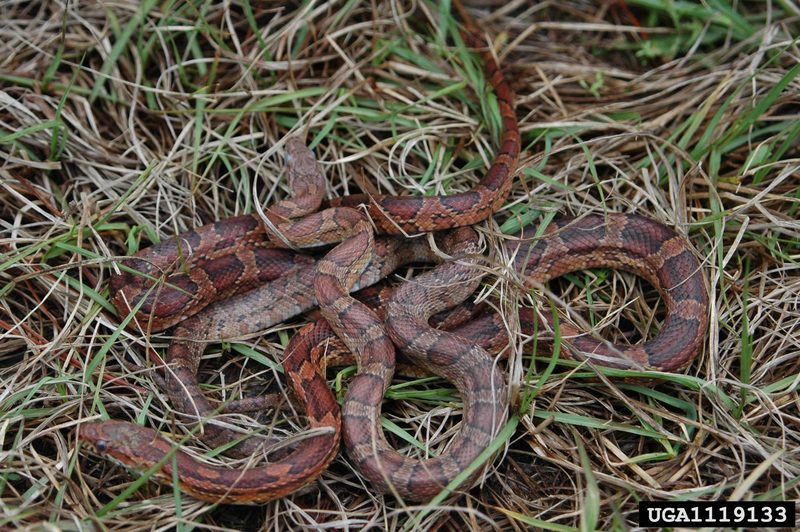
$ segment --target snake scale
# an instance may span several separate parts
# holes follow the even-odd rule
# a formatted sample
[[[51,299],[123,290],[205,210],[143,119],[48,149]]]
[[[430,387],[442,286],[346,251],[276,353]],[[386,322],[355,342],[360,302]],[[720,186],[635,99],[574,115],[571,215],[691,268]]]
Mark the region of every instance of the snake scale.
[[[318,306],[323,319],[304,327],[288,344],[283,365],[289,384],[315,431],[279,460],[256,468],[232,469],[208,466],[187,455],[151,429],[119,421],[82,423],[78,436],[100,453],[135,468],[154,468],[156,477],[171,484],[175,465],[181,489],[203,500],[226,503],[259,503],[286,495],[317,477],[335,456],[341,439],[357,470],[378,488],[409,500],[429,500],[485,451],[507,416],[507,395],[504,379],[486,349],[503,333],[497,322],[484,315],[452,332],[431,328],[430,317],[467,299],[480,284],[478,238],[471,226],[485,219],[505,202],[521,148],[511,91],[490,51],[481,53],[487,77],[495,92],[503,126],[499,150],[488,172],[471,191],[445,196],[347,196],[319,212],[325,189],[324,177],[313,155],[297,138],[287,140],[287,169],[293,196],[267,210],[267,225],[255,216],[240,216],[198,228],[148,248],[124,262],[123,271],[111,280],[112,301],[123,316],[135,311],[133,323],[148,330],[173,329],[174,340],[167,351],[164,385],[177,410],[195,420],[207,420],[215,411],[197,384],[197,369],[205,342],[263,329]],[[667,227],[637,215],[608,214],[556,219],[539,238],[529,228],[505,244],[516,268],[533,286],[569,272],[599,266],[626,269],[642,276],[659,290],[668,312],[658,336],[638,346],[616,346],[583,334],[567,323],[560,326],[572,357],[589,358],[605,366],[674,370],[684,367],[701,345],[707,325],[708,294],[700,267],[685,239]],[[380,425],[381,401],[395,371],[395,345],[415,364],[454,383],[464,402],[460,434],[444,452],[432,458],[412,459],[399,453],[387,443]],[[349,293],[373,284],[404,263],[439,261],[424,240],[374,236],[373,229],[384,236],[453,229],[437,237],[437,244],[452,259],[401,285],[388,300],[385,319]],[[359,370],[350,383],[341,412],[323,377],[321,357],[330,341],[341,341],[355,357]],[[209,445],[225,444],[237,435],[212,421],[203,424],[201,436]],[[324,246],[340,242],[319,261],[283,248]],[[475,26],[460,9],[467,26],[462,38],[474,49],[481,45]],[[231,450],[246,456],[259,450],[260,440],[251,437]],[[352,206],[365,204],[370,220]],[[465,482],[470,486],[480,470]]]

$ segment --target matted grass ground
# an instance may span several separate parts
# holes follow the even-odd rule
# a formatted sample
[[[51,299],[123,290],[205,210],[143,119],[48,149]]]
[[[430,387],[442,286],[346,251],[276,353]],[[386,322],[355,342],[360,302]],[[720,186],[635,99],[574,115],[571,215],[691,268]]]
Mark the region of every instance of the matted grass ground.
[[[458,497],[420,507],[372,492],[343,455],[306,491],[259,507],[213,507],[134,475],[77,445],[76,428],[82,421],[109,417],[143,423],[179,438],[188,434],[151,378],[149,347],[163,353],[169,335],[122,331],[107,298],[113,260],[183,230],[254,209],[254,193],[264,205],[284,196],[282,139],[291,131],[305,133],[325,167],[333,196],[360,190],[435,195],[468,189],[482,173],[494,151],[499,115],[474,56],[454,41],[448,1],[240,2],[0,2],[0,439],[0,525],[13,528],[46,523],[65,529],[265,528],[516,529],[626,528],[635,525],[638,500],[798,500],[800,378],[800,148],[800,8],[796,2],[580,2],[512,2],[474,11],[514,88],[525,149],[509,202],[483,230],[488,235],[515,230],[521,224],[546,224],[555,213],[637,212],[662,221],[689,236],[710,282],[711,324],[705,349],[684,374],[653,374],[645,384],[625,379],[634,375],[565,363],[549,366],[549,353],[516,332],[511,312],[507,368],[514,406],[482,484]],[[661,307],[654,289],[630,276],[598,269],[550,284],[558,303],[606,339],[635,342],[658,331]],[[398,379],[384,411],[393,442],[410,453],[444,448],[458,428],[459,400],[445,381]],[[210,346],[201,376],[211,395],[227,399],[281,389],[280,353],[300,318],[257,337]],[[248,431],[274,422],[278,435],[303,431],[303,421],[289,411],[230,419]],[[510,275],[499,266],[486,289],[520,297]],[[346,388],[351,369],[329,374],[338,393]],[[209,452],[188,441],[195,453]]]

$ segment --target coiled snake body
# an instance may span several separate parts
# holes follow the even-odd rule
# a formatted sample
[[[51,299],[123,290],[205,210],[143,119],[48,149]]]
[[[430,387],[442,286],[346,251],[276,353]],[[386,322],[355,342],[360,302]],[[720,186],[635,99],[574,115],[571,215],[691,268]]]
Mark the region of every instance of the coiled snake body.
[[[266,230],[255,217],[241,217],[203,227],[144,251],[126,263],[129,269],[112,282],[113,301],[123,315],[138,309],[140,322],[154,331],[177,324],[168,352],[165,385],[178,410],[202,419],[215,411],[196,383],[197,368],[205,339],[239,335],[264,328],[319,305],[324,320],[306,327],[288,345],[284,366],[292,390],[304,406],[312,428],[321,429],[280,461],[257,468],[238,470],[203,466],[149,429],[114,421],[82,424],[79,437],[100,452],[129,466],[154,467],[157,476],[171,482],[173,471],[169,453],[174,452],[181,488],[197,497],[214,502],[258,503],[287,494],[316,477],[337,453],[342,418],[345,448],[362,474],[380,488],[410,500],[428,500],[481,455],[506,419],[507,401],[504,380],[489,354],[480,346],[499,331],[486,319],[464,330],[476,344],[465,350],[463,337],[429,327],[430,316],[467,298],[479,284],[477,234],[468,226],[484,220],[506,200],[521,146],[510,90],[490,52],[482,53],[487,76],[495,91],[504,127],[499,152],[487,174],[472,191],[444,197],[345,197],[332,209],[316,212],[325,190],[322,174],[311,153],[296,138],[287,143],[289,172],[294,196],[267,211],[272,228]],[[620,267],[642,275],[659,289],[668,311],[660,335],[640,346],[614,346],[582,335],[565,324],[561,327],[575,354],[592,357],[607,365],[673,370],[685,365],[700,346],[707,323],[707,293],[699,265],[684,238],[660,224],[630,214],[563,219],[552,224],[543,238],[532,238],[529,231],[507,244],[516,268],[536,284],[571,271],[598,266]],[[423,461],[407,458],[390,447],[380,427],[380,405],[394,372],[394,344],[416,364],[453,382],[465,401],[460,436],[440,455]],[[374,239],[370,224],[351,205],[364,202],[380,234],[415,233],[461,227],[439,238],[441,249],[456,258],[400,286],[388,303],[386,325],[371,309],[350,296],[349,291],[372,284],[403,263],[437,259],[421,239]],[[357,358],[359,369],[348,388],[342,414],[319,369],[320,343],[336,334]],[[343,241],[318,262],[277,247],[323,245]],[[203,427],[203,438],[212,445],[228,442],[233,434],[210,422]],[[169,276],[168,284],[152,282],[182,258],[193,258],[188,272]],[[204,311],[184,320],[197,301],[219,300]],[[240,455],[256,451],[259,441],[250,438],[235,449]],[[463,35],[470,46],[480,46],[474,26]]]

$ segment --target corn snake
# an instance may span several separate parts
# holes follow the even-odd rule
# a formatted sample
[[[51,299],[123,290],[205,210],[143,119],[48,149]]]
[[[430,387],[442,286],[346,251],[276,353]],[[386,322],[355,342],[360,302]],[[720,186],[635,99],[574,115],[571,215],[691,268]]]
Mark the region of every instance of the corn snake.
[[[382,321],[348,295],[351,290],[369,284],[406,261],[434,259],[427,248],[409,250],[402,240],[374,240],[371,229],[358,211],[338,209],[316,213],[324,186],[310,185],[297,197],[315,196],[308,206],[282,205],[271,213],[281,235],[327,234],[309,245],[346,241],[315,265],[310,258],[285,252],[253,216],[204,227],[150,250],[169,265],[181,254],[165,249],[190,249],[195,259],[190,270],[207,278],[221,300],[212,311],[184,320],[187,301],[174,300],[166,311],[150,306],[147,297],[141,300],[153,330],[176,325],[175,337],[193,339],[197,330],[214,331],[225,337],[267,325],[264,319],[239,323],[229,309],[233,304],[251,310],[247,299],[227,299],[236,293],[276,279],[272,273],[281,270],[281,284],[296,287],[295,293],[280,293],[280,320],[320,304],[322,315],[359,359],[360,373],[352,380],[344,406],[344,436],[346,448],[363,474],[381,488],[412,500],[427,500],[470,463],[487,446],[505,417],[505,383],[489,357],[478,348],[459,361],[452,360],[452,337],[430,331],[426,321],[438,306],[456,279],[467,297],[480,280],[467,257],[475,254],[475,235],[467,228],[445,236],[444,250],[462,259],[444,265],[408,286],[427,285],[423,291],[402,287],[389,305],[386,334]],[[523,255],[540,255],[538,266],[519,265],[533,280],[542,281],[552,274],[601,265],[638,270],[661,289],[668,306],[667,323],[655,342],[632,349],[587,346],[580,349],[619,361],[620,351],[640,365],[662,369],[682,366],[696,350],[707,324],[704,286],[697,262],[683,239],[664,227],[639,217],[611,216],[604,219],[589,217],[555,222],[551,239],[539,239]],[[338,444],[338,405],[321,390],[325,387],[315,359],[294,354],[310,352],[328,333],[321,324],[307,328],[287,349],[286,376],[304,375],[293,388],[300,396],[313,389],[313,400],[306,402],[312,427],[332,428],[330,435],[315,436],[283,462],[248,471],[200,469],[192,462],[177,463],[183,488],[203,499],[227,502],[262,502],[290,492],[312,479],[332,460]],[[430,369],[454,380],[465,401],[464,429],[451,452],[432,461],[410,461],[392,450],[383,437],[378,422],[383,392],[393,374],[393,346],[389,338],[402,348],[413,350]],[[483,54],[487,75],[497,95],[504,128],[497,159],[479,185],[467,193],[440,197],[345,197],[338,202],[339,207],[364,203],[379,234],[417,233],[475,224],[485,219],[505,201],[521,146],[510,90],[490,53]],[[173,344],[167,383],[178,409],[202,417],[213,410],[196,387],[198,351],[185,342]],[[133,433],[127,424],[86,424],[81,436],[113,456],[113,443],[123,434],[131,441],[150,440],[162,455],[171,449],[154,431]],[[152,265],[151,254],[129,267],[153,276],[165,267]],[[226,441],[231,435],[208,424],[205,436],[211,446]],[[575,242],[591,241],[596,247],[580,259],[572,240],[562,236],[576,230]],[[169,280],[183,289],[164,293],[191,294],[195,289],[178,277]],[[298,230],[281,225],[304,209]],[[119,307],[128,313],[139,300],[125,296]],[[626,231],[648,234],[642,243],[624,236]],[[128,463],[137,450],[126,449],[117,458]],[[464,35],[472,47],[480,44],[470,31]],[[465,371],[441,370],[453,364],[463,364]],[[254,450],[247,441],[238,451],[246,455]],[[122,295],[131,277],[114,288]],[[558,259],[572,254],[573,263],[561,264]],[[301,147],[289,144],[290,153],[302,153]],[[430,346],[440,343],[444,350],[431,353]],[[296,162],[308,163],[307,157],[294,155]],[[197,471],[193,477],[182,475],[192,467]],[[152,455],[137,459],[154,464]],[[676,339],[688,339],[677,348]],[[254,242],[246,251],[244,242]],[[307,243],[291,241],[303,248]],[[599,244],[611,251],[600,251]]]

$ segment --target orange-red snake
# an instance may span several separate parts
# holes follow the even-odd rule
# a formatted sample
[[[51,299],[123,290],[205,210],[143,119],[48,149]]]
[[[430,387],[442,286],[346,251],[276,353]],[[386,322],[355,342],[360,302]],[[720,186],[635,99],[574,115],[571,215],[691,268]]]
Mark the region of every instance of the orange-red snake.
[[[475,460],[489,445],[507,416],[505,380],[484,347],[499,331],[486,317],[460,329],[472,345],[458,333],[431,328],[430,317],[467,299],[479,285],[477,235],[469,226],[488,218],[506,199],[521,147],[510,89],[490,52],[482,53],[487,76],[496,94],[503,125],[500,149],[489,171],[471,191],[447,196],[351,196],[339,199],[336,206],[319,212],[325,189],[324,177],[312,153],[296,137],[287,140],[287,163],[293,197],[268,209],[268,229],[255,215],[231,218],[184,233],[137,254],[111,282],[112,301],[123,316],[138,308],[138,326],[157,331],[175,325],[163,384],[178,410],[203,420],[215,411],[200,391],[196,375],[205,340],[239,335],[268,327],[319,305],[323,319],[302,329],[287,346],[284,369],[292,391],[306,411],[311,427],[320,430],[278,461],[242,471],[201,464],[150,429],[118,421],[83,423],[78,435],[98,452],[135,468],[155,467],[157,477],[170,484],[175,464],[181,489],[209,502],[258,503],[288,494],[317,477],[337,453],[341,433],[354,466],[375,486],[409,500],[429,500]],[[686,365],[702,343],[707,325],[707,292],[700,267],[685,239],[661,224],[633,215],[612,214],[554,221],[543,237],[536,238],[528,231],[507,244],[517,269],[535,285],[575,270],[601,266],[632,270],[658,287],[668,312],[659,336],[639,346],[615,346],[589,338],[565,323],[560,329],[576,356],[588,356],[602,365],[676,370]],[[461,433],[441,455],[422,460],[407,458],[388,445],[380,425],[380,406],[395,369],[395,344],[415,364],[454,383],[464,401]],[[374,228],[381,234],[416,233],[457,228],[437,238],[441,250],[455,258],[400,286],[388,301],[385,321],[349,293],[374,283],[404,263],[437,260],[423,239],[374,238],[373,227],[353,206],[364,203]],[[336,335],[356,357],[359,369],[349,386],[342,413],[320,370],[321,345]],[[319,246],[340,242],[319,261],[279,248]],[[212,423],[205,424],[202,438],[212,446],[231,440],[231,432]],[[475,26],[466,18],[468,30],[462,34],[471,47],[481,46]],[[260,441],[252,437],[233,450],[239,454],[254,453]],[[187,272],[172,272],[185,257],[192,258]],[[478,470],[465,484],[470,485],[479,474]]]

